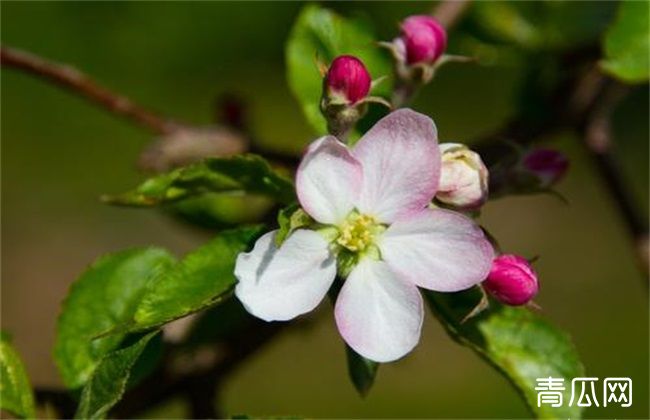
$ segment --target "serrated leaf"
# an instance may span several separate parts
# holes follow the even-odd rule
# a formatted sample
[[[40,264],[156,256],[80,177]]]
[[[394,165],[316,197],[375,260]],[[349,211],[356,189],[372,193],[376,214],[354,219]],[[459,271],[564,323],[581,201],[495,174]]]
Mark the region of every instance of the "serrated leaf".
[[[569,406],[571,388],[570,383],[573,378],[584,376],[584,370],[576,351],[567,334],[555,327],[538,315],[522,307],[507,307],[494,302],[490,302],[490,307],[462,323],[463,318],[480,302],[482,295],[478,288],[455,293],[441,293],[424,291],[425,297],[433,313],[443,325],[451,337],[459,343],[473,350],[506,377],[516,388],[523,397],[531,411],[539,418],[580,418],[581,407]],[[537,403],[536,378],[563,378],[565,384],[564,399],[565,403],[562,407],[554,408],[544,404],[539,408]]]
[[[20,417],[27,418],[34,418],[35,414],[34,401],[32,389],[26,372],[22,362],[18,354],[9,342],[7,335],[3,334],[0,343],[0,408]]]
[[[104,418],[108,412],[122,397],[131,374],[131,370],[149,342],[158,332],[152,332],[140,338],[133,343],[125,347],[107,354],[100,362],[95,371],[82,391],[80,403],[74,418],[83,419],[95,419]]]
[[[118,346],[126,335],[120,334],[94,339],[98,335],[131,319],[141,299],[149,281],[175,264],[175,258],[165,250],[157,248],[139,248],[119,252],[101,257],[86,270],[72,286],[63,306],[57,325],[57,333],[54,351],[55,360],[66,386],[73,389],[82,386],[88,379],[102,358]]]
[[[612,75],[628,83],[639,83],[647,81],[650,77],[650,4],[646,1],[635,1],[627,0],[620,3],[618,16],[615,22],[608,31],[604,40],[605,59],[601,63],[603,69]]]
[[[235,261],[239,253],[247,250],[262,231],[262,226],[254,226],[223,231],[214,239],[185,256],[181,262],[155,279],[142,297],[132,319],[127,328],[132,331],[150,328],[204,309],[220,301],[229,295],[236,283],[234,272]]]
[[[175,203],[188,198],[200,196],[207,193],[241,193],[263,195],[272,198],[281,203],[288,204],[296,200],[293,181],[273,170],[266,160],[256,155],[239,155],[225,158],[208,158],[201,162],[189,165],[149,179],[144,182],[135,190],[116,196],[109,196],[102,198],[105,202],[116,205],[142,207],[158,206],[162,204]]]
[[[361,396],[366,396],[370,390],[374,382],[379,365],[379,363],[373,361],[365,358],[346,345],[346,352],[348,367],[348,372],[354,386]]]
[[[286,57],[289,85],[300,104],[307,119],[318,135],[326,134],[326,122],[320,111],[320,103],[323,81],[317,65],[317,59],[329,64],[335,57],[345,54],[354,55],[362,60],[374,79],[391,74],[391,63],[387,54],[377,46],[377,40],[366,22],[359,19],[346,19],[318,5],[310,4],[303,8],[295,22],[286,46]],[[390,83],[383,82],[373,91],[373,95],[386,95],[391,90]]]

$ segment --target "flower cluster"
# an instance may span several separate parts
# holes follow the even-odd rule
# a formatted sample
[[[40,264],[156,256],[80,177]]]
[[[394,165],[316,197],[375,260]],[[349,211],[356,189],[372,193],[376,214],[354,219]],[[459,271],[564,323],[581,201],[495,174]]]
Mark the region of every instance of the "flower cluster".
[[[460,143],[438,143],[436,127],[430,118],[409,109],[396,110],[380,120],[352,148],[345,143],[348,133],[365,113],[368,102],[386,102],[369,95],[373,85],[369,72],[359,58],[345,55],[334,59],[324,73],[321,110],[327,121],[330,134],[315,141],[310,145],[297,170],[296,185],[301,214],[307,221],[294,229],[270,232],[261,237],[250,252],[238,255],[235,271],[238,282],[235,293],[249,313],[267,321],[286,321],[315,309],[328,293],[335,299],[335,320],[340,333],[347,344],[360,355],[377,362],[393,361],[409,353],[418,344],[423,318],[423,302],[418,288],[442,292],[457,292],[480,284],[494,299],[508,305],[521,305],[529,302],[538,291],[537,277],[527,260],[513,255],[495,256],[492,245],[478,225],[464,213],[478,209],[487,201],[489,171],[478,154]],[[396,84],[393,105],[398,105],[420,85],[429,81],[446,48],[447,38],[444,28],[430,16],[411,16],[402,22],[400,36],[388,45],[395,57]],[[525,170],[550,183],[558,179],[566,168],[560,158],[547,152],[538,152],[527,157],[523,163]]]

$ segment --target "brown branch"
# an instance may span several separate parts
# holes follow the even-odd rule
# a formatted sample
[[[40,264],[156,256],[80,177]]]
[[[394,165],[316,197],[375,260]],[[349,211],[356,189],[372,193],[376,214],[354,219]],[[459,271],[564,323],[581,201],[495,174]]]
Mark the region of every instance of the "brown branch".
[[[233,115],[233,111],[242,112],[241,108],[234,111],[232,103],[221,104],[223,109],[218,110],[225,113],[226,120],[224,124],[205,127],[196,127],[179,123],[159,115],[136,104],[125,96],[112,91],[100,85],[86,74],[71,66],[50,61],[31,53],[4,46],[0,49],[0,62],[2,66],[23,71],[53,83],[83,97],[107,111],[127,118],[159,135],[158,139],[146,148],[140,157],[138,165],[141,169],[158,172],[199,160],[208,156],[226,156],[243,153],[248,151],[264,155],[273,161],[283,166],[293,167],[297,166],[298,158],[287,154],[277,153],[257,147],[243,129],[240,115]]]
[[[179,353],[171,345],[159,370],[134,389],[128,392],[113,411],[114,415],[120,418],[133,418],[172,397],[180,395],[186,396],[190,404],[190,418],[223,418],[225,414],[218,403],[221,386],[233,372],[237,370],[247,359],[262,349],[283,331],[287,328],[288,324],[280,323],[268,323],[251,318],[246,327],[236,332],[221,342],[216,344],[215,348],[217,355],[213,364],[206,368],[181,373],[173,371],[174,359]]]
[[[447,0],[439,3],[434,7],[431,14],[448,30],[457,24],[467,10],[471,3],[470,0]]]
[[[146,127],[158,134],[168,134],[175,130],[179,125],[139,106],[126,97],[111,91],[102,86],[85,74],[70,66],[46,60],[33,54],[16,49],[2,46],[0,50],[0,61],[3,67],[8,67],[22,70],[47,80],[83,96],[90,101],[113,113],[126,117],[137,123]]]
[[[592,84],[601,89],[594,89],[597,96],[579,127],[578,131],[585,147],[591,157],[595,167],[602,180],[611,199],[616,206],[635,248],[637,259],[640,267],[647,276],[649,271],[648,260],[648,228],[647,221],[640,213],[622,173],[620,166],[612,152],[613,138],[611,119],[615,109],[629,91],[628,87],[624,86],[602,74],[596,69],[598,76],[593,78]]]

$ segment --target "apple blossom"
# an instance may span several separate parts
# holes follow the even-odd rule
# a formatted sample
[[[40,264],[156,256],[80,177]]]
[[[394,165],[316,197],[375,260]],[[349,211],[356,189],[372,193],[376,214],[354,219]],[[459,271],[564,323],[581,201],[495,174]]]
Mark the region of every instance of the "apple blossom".
[[[538,292],[538,283],[537,276],[530,264],[525,258],[515,255],[502,255],[495,258],[491,269],[487,279],[483,284],[484,288],[493,296],[502,303],[513,306],[523,305],[529,302]]]
[[[239,254],[234,272],[239,281],[234,292],[250,313],[266,321],[287,320],[313,310],[324,297],[338,275],[345,279],[335,304],[335,320],[340,333],[348,345],[363,357],[379,362],[393,361],[406,355],[418,343],[423,319],[423,301],[417,287],[444,292],[459,291],[476,285],[485,279],[490,269],[494,251],[480,228],[470,219],[461,214],[447,210],[428,208],[438,188],[441,164],[435,125],[430,118],[408,109],[401,109],[390,114],[381,120],[351,148],[331,136],[325,136],[312,143],[298,168],[296,182],[298,198],[302,207],[316,222],[313,230],[301,228],[295,231],[278,247],[275,240],[278,230],[262,235],[251,252]]]
[[[458,143],[442,143],[440,147],[442,164],[441,169],[441,176],[436,197],[439,201],[461,209],[473,209],[478,207],[486,201],[488,194],[488,171],[481,158],[477,153]]]

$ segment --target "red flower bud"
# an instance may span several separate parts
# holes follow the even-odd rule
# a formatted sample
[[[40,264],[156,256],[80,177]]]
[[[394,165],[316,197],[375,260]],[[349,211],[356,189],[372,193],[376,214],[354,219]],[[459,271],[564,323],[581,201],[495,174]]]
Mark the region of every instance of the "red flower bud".
[[[347,55],[337,57],[331,64],[326,75],[326,85],[331,95],[340,95],[351,104],[353,104],[366,97],[369,92],[371,84],[371,77],[362,61],[355,57]]]
[[[523,164],[526,169],[536,175],[541,181],[544,186],[549,186],[559,181],[566,172],[569,166],[569,161],[562,153],[556,150],[546,149],[537,149],[527,154],[523,159]]]
[[[445,29],[432,17],[424,15],[409,16],[402,22],[401,29],[401,38],[404,44],[406,55],[406,60],[408,64],[426,63],[433,63],[444,53],[447,43],[447,37]]]
[[[538,293],[538,282],[536,274],[527,260],[517,255],[502,255],[495,258],[490,272],[486,281],[483,282],[484,288],[499,301],[505,304],[515,306],[522,305],[530,301]]]

